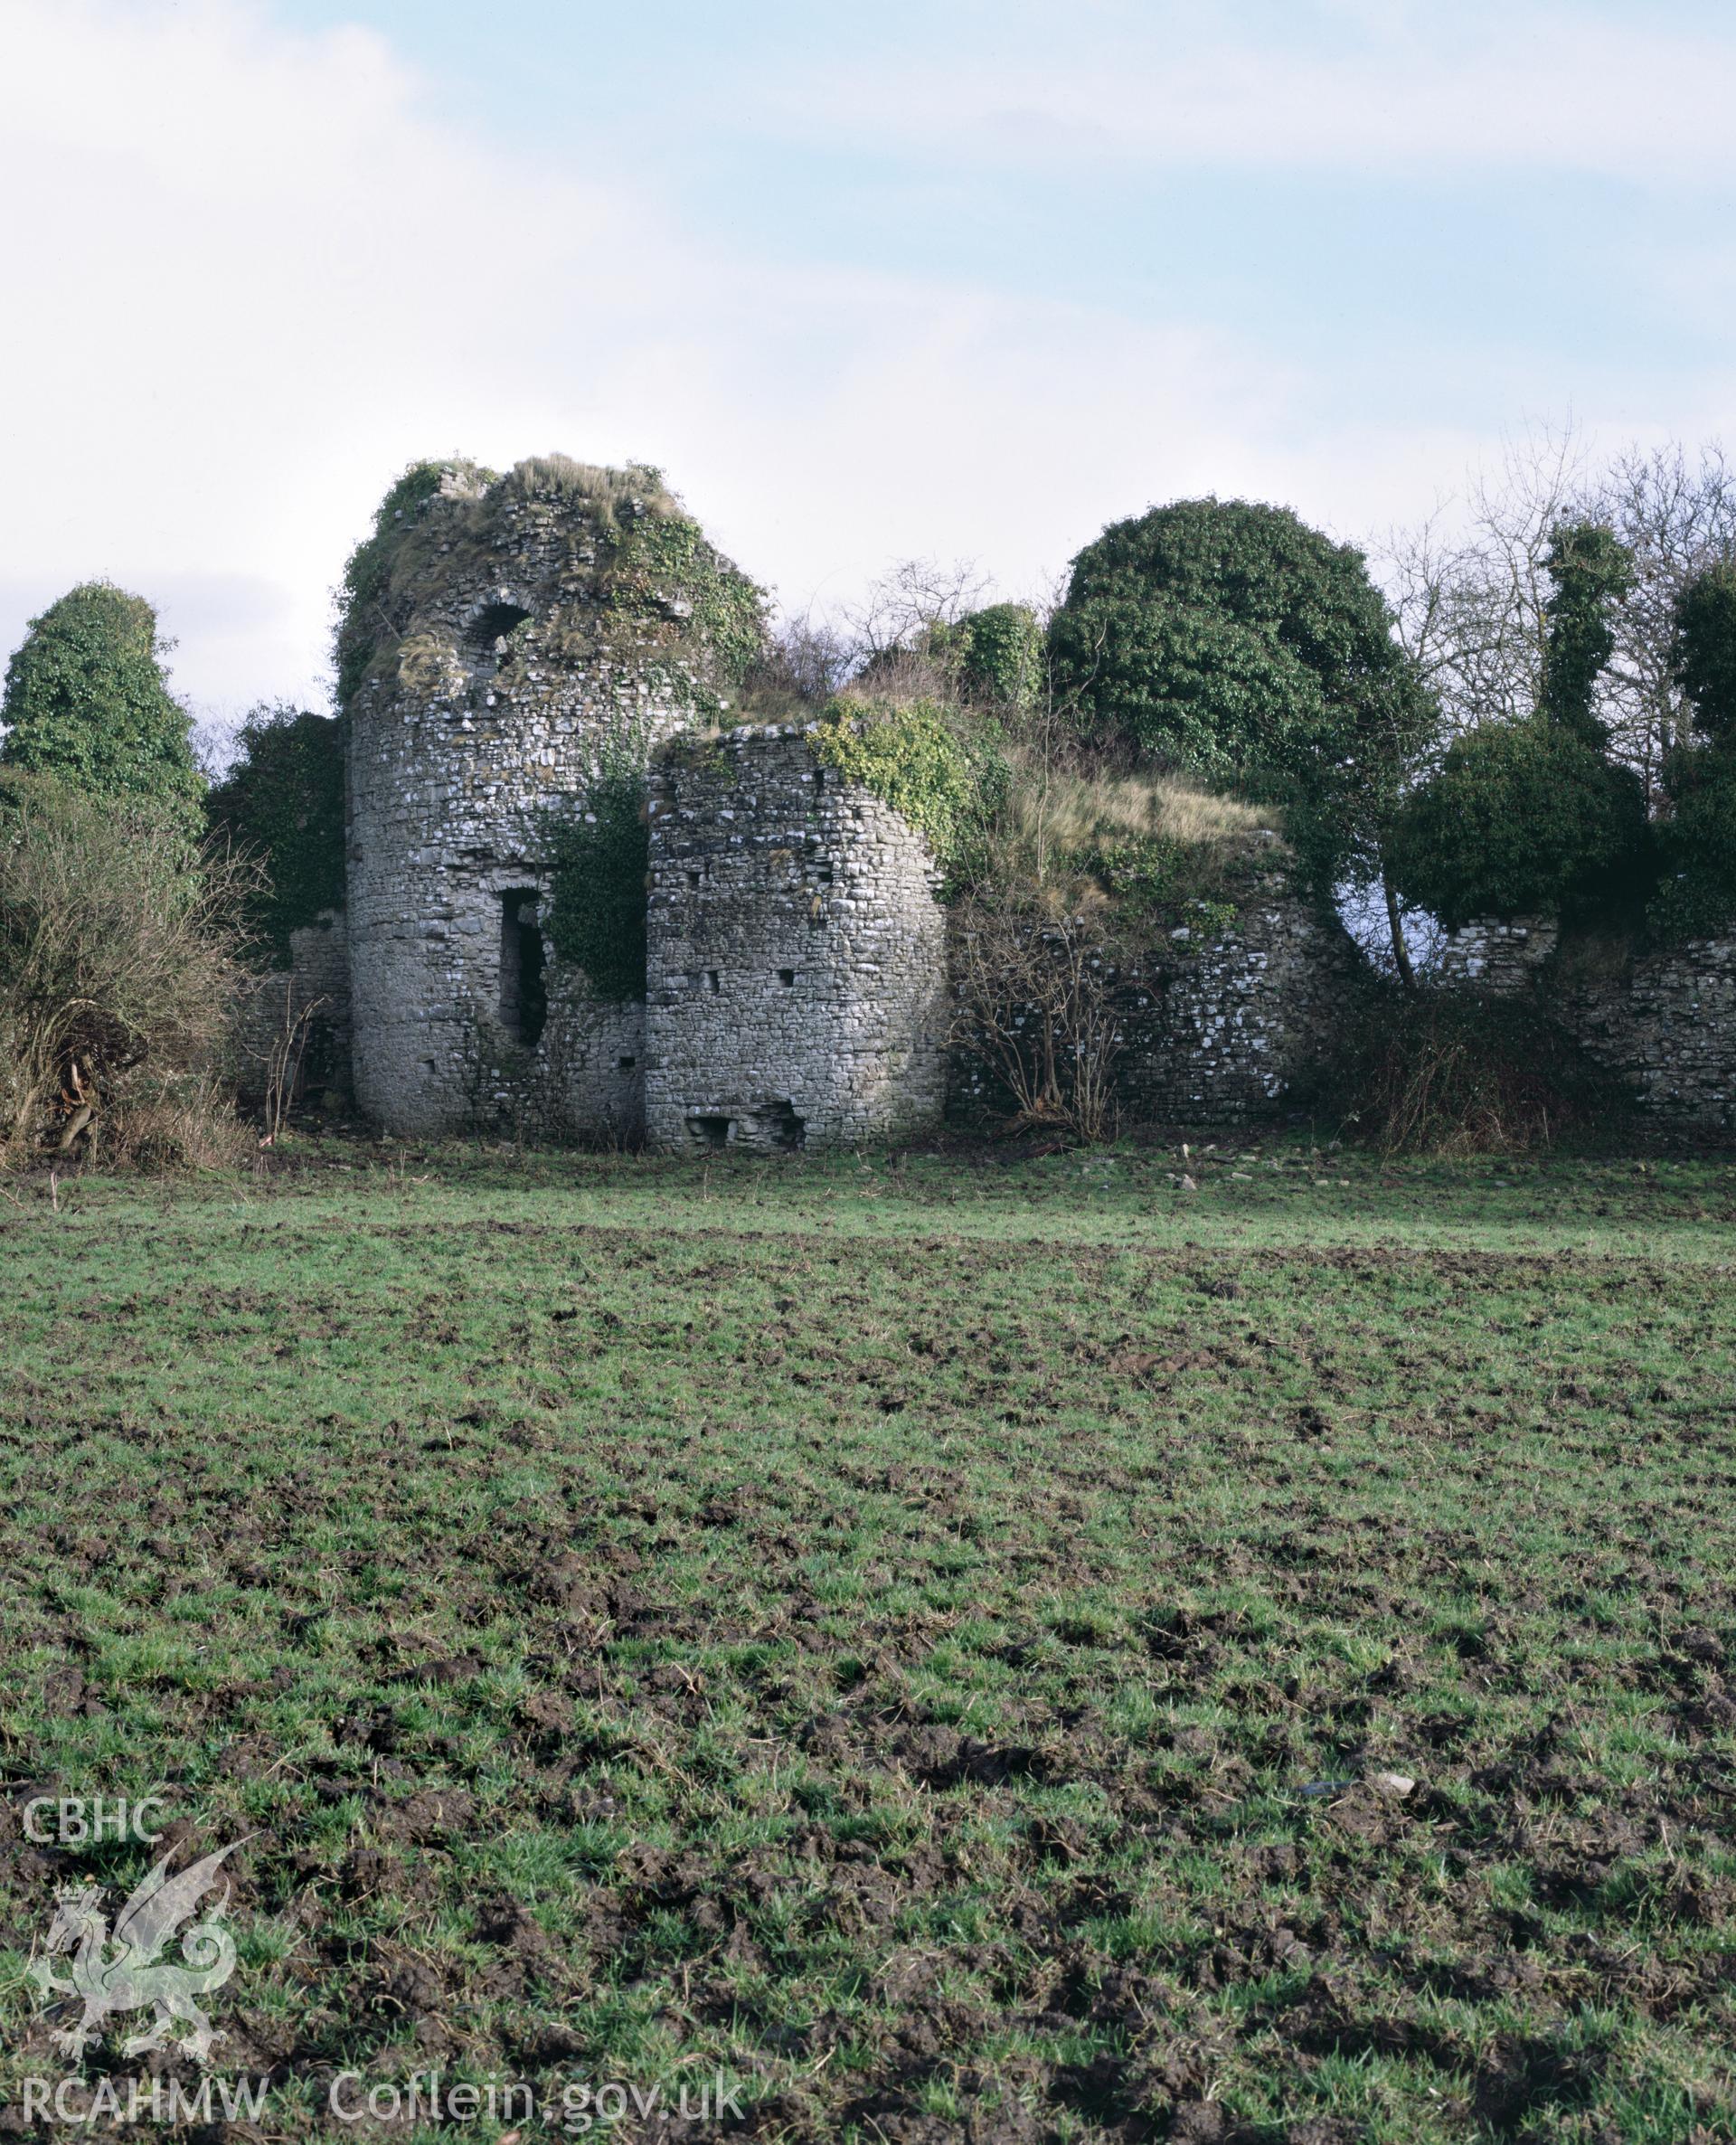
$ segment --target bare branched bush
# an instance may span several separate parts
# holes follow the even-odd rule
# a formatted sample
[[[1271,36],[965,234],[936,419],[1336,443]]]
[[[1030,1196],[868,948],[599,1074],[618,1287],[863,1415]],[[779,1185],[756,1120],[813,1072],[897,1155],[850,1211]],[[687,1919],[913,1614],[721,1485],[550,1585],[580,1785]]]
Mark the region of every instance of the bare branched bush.
[[[802,720],[825,705],[845,682],[857,662],[856,651],[843,629],[807,612],[782,620],[743,680],[738,702],[744,712],[760,720]]]
[[[188,1127],[228,1110],[217,1082],[243,943],[237,918],[253,868],[222,854],[196,858],[146,805],[87,798],[43,777],[10,774],[0,780],[0,1163],[44,1150],[114,1158],[198,1147]]]
[[[967,903],[955,936],[953,1043],[976,1057],[1014,1105],[1008,1131],[1050,1128],[1089,1145],[1112,1136],[1115,1126],[1114,1077],[1125,1039],[1109,951],[1099,921],[1089,916],[1048,917],[982,900]]]
[[[1372,994],[1345,1038],[1341,1072],[1347,1134],[1370,1141],[1382,1152],[1461,1155],[1544,1148],[1568,1130],[1582,1129],[1620,1111],[1622,1099],[1613,1082],[1587,1059],[1572,1037],[1531,1002],[1429,987],[1409,992],[1390,987]]]
[[[247,1054],[261,1067],[263,1131],[260,1146],[274,1145],[287,1128],[291,1111],[302,1093],[304,1063],[318,1017],[329,1003],[323,996],[300,999],[293,974],[283,978],[283,1003],[264,1050],[250,1048]]]
[[[982,601],[989,582],[973,562],[910,559],[897,562],[869,586],[861,601],[844,613],[845,629],[859,667],[878,663],[920,646],[938,628],[951,626]]]

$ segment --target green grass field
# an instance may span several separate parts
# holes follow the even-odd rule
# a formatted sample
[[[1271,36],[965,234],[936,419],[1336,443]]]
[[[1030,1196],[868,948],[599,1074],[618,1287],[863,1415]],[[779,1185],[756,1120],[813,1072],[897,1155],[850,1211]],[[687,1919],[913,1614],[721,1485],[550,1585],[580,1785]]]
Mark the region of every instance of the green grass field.
[[[184,1860],[228,1841],[238,1970],[210,2002],[223,2071],[271,2080],[261,2113],[209,2136],[373,2135],[331,2113],[331,2080],[528,2082],[561,2131],[607,2084],[663,2099],[589,2135],[873,2141],[1653,2140],[1736,2139],[1736,1166],[1712,1157],[1384,1165],[1299,1143],[1195,1153],[1137,1152],[699,1165],[326,1144],[258,1179],[0,1185],[0,2130],[27,2135],[26,2082],[70,2073],[27,1968],[69,1880],[94,1876],[117,1906],[156,1857],[143,1845],[33,1846],[22,1821],[32,1797],[161,1794]],[[82,2059],[88,2084],[151,2067],[118,2051],[138,2010]],[[506,2119],[437,2124],[406,2111],[391,2135],[496,2137]],[[670,2115],[721,2078],[741,2120]]]

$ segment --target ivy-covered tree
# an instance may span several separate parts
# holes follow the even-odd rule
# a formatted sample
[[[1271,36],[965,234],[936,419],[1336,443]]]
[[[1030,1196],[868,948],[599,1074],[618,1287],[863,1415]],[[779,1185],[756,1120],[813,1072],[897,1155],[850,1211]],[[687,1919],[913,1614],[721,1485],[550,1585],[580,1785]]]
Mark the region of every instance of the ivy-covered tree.
[[[1543,648],[1537,705],[1524,719],[1485,723],[1455,741],[1438,772],[1409,798],[1395,822],[1389,850],[1392,883],[1406,902],[1432,912],[1450,930],[1477,918],[1631,908],[1642,901],[1650,851],[1644,787],[1637,774],[1610,758],[1609,730],[1597,713],[1597,688],[1616,644],[1610,615],[1632,581],[1632,556],[1606,526],[1565,520],[1555,526],[1544,561],[1551,591],[1543,615]]]
[[[1074,559],[1068,592],[1050,628],[1057,691],[1074,707],[1088,735],[1249,781],[1307,774],[1355,751],[1369,732],[1383,738],[1404,668],[1387,608],[1357,550],[1332,543],[1285,507],[1211,498],[1173,504],[1109,527]]]
[[[1335,543],[1284,507],[1211,498],[1176,503],[1110,526],[1075,559],[1066,598],[1052,622],[1049,647],[1052,691],[1090,740],[1159,757],[1284,803],[1290,839],[1305,877],[1322,894],[1345,883],[1366,886],[1382,881],[1385,831],[1400,808],[1407,772],[1439,721],[1434,704],[1393,638],[1392,616],[1356,549]],[[1409,972],[1398,912],[1389,895],[1395,962]]]
[[[1543,562],[1553,589],[1544,616],[1544,648],[1539,712],[1544,719],[1600,751],[1608,742],[1608,730],[1595,711],[1595,687],[1616,647],[1611,610],[1634,585],[1633,556],[1608,527],[1583,521],[1557,525]]]
[[[1611,761],[1571,730],[1535,718],[1482,725],[1453,742],[1438,773],[1409,798],[1389,841],[1388,862],[1393,886],[1406,904],[1431,912],[1451,931],[1477,918],[1552,912],[1628,884],[1637,869],[1646,835],[1645,791],[1637,775]]]
[[[957,691],[970,702],[1025,712],[1035,704],[1042,686],[1043,651],[1042,629],[1035,613],[1026,605],[1005,601],[968,612],[955,621],[939,623],[927,629],[923,645],[927,652],[947,666],[957,680]]]
[[[1736,741],[1736,560],[1716,564],[1684,585],[1673,607],[1672,673],[1689,701],[1694,729],[1703,738],[1715,742]]]
[[[209,793],[210,823],[238,848],[257,855],[264,863],[268,881],[253,899],[250,921],[278,954],[287,956],[290,931],[313,922],[324,910],[344,904],[345,886],[344,741],[341,721],[285,705],[261,705],[251,712],[239,732],[237,757],[226,778]]]
[[[0,761],[24,770],[52,774],[70,787],[94,796],[141,800],[160,810],[171,825],[191,835],[199,829],[199,806],[205,786],[190,745],[190,717],[167,691],[155,611],[148,601],[99,581],[78,585],[37,617],[7,666],[0,718],[5,728]]]
[[[1662,935],[1675,938],[1726,931],[1736,918],[1736,562],[1723,561],[1687,581],[1677,593],[1673,616],[1672,667],[1675,681],[1688,700],[1694,732],[1703,742],[1679,746],[1664,762],[1669,813],[1660,831],[1663,867],[1648,919]]]

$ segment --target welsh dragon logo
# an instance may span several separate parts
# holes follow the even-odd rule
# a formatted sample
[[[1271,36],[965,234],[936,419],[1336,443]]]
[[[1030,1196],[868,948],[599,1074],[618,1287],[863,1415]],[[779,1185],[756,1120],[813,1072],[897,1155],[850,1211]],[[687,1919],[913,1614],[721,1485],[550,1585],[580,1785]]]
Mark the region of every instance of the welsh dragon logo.
[[[110,1933],[102,1889],[90,1883],[62,1889],[45,1942],[45,1955],[33,1960],[29,1970],[45,2002],[66,1997],[82,1999],[82,2015],[71,2027],[53,2031],[52,2041],[65,2054],[76,2059],[99,2035],[108,2017],[151,2006],[156,2013],[150,2027],[123,2042],[123,2053],[130,2057],[161,2048],[177,2021],[189,2028],[175,2044],[202,2065],[209,2064],[214,2042],[222,2037],[195,2000],[225,1984],[238,1962],[234,1942],[222,1922],[229,1893],[180,1937],[183,1963],[159,1962],[159,1954],[215,1881],[219,1866],[240,1842],[233,1842],[171,1877],[167,1873],[174,1849],[156,1865],[120,1910]],[[71,1953],[71,1980],[57,1978],[53,1961]]]

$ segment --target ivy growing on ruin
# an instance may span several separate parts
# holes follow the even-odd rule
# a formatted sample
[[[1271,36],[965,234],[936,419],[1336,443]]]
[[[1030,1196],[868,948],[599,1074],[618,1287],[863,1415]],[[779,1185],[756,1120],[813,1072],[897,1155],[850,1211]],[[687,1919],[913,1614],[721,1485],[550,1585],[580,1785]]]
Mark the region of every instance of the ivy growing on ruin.
[[[810,736],[816,758],[880,797],[922,833],[954,886],[983,855],[994,816],[1005,800],[1011,778],[1008,764],[991,726],[963,723],[939,702],[925,699],[901,705],[844,696],[832,703]]]
[[[549,936],[557,959],[580,970],[595,996],[612,1004],[644,999],[646,985],[646,879],[649,838],[645,816],[645,780],[637,767],[618,758],[595,780],[576,817],[549,819],[543,831],[552,887]]]
[[[449,631],[437,619],[441,600],[486,578],[521,542],[526,524],[551,523],[561,528],[569,562],[560,604],[510,636],[505,665],[514,672],[542,657],[571,663],[597,657],[630,666],[637,677],[664,677],[703,715],[716,715],[763,649],[766,635],[766,592],[713,548],[654,468],[637,463],[617,470],[548,456],[522,462],[503,477],[475,463],[455,460],[414,463],[394,484],[378,507],[371,533],[350,556],[339,593],[335,648],[338,703],[346,707],[370,672],[390,662],[425,698],[437,691],[448,669],[454,692],[463,688]]]

